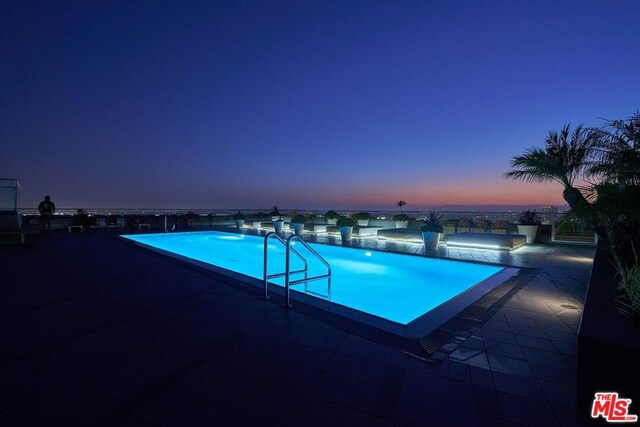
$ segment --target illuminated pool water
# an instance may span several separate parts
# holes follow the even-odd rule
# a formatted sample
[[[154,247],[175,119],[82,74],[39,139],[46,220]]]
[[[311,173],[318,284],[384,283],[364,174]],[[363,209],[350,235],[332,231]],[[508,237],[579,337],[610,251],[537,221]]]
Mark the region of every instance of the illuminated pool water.
[[[310,244],[333,268],[331,302],[405,325],[473,287],[480,282],[500,272],[504,268],[494,266],[368,250],[318,244]],[[148,246],[202,262],[258,279],[263,279],[263,251],[264,237],[220,232],[188,232],[178,233],[128,235],[121,236]],[[269,245],[269,274],[284,271],[284,246],[273,238]],[[325,274],[326,268],[309,254],[309,275]],[[308,283],[309,290],[326,294],[326,279]],[[302,262],[292,255],[292,269],[302,268]],[[305,256],[305,249],[299,244],[294,247]],[[291,290],[304,291],[304,285],[298,285]],[[273,283],[282,286],[284,281],[277,279]]]

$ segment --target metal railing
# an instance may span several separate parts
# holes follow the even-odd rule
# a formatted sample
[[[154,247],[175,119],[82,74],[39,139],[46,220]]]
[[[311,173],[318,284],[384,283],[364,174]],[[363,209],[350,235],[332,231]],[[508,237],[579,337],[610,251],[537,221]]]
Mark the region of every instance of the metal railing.
[[[298,235],[291,235],[286,241],[274,232],[269,232],[264,239],[263,274],[263,298],[269,300],[268,289],[268,283],[269,279],[285,277],[285,295],[284,308],[291,308],[290,295],[290,287],[301,284],[305,284],[305,293],[312,294],[324,298],[331,299],[331,280],[332,270],[330,264],[307,243]],[[268,274],[268,244],[270,238],[274,238],[285,246],[285,271],[280,273]],[[296,241],[300,243],[327,268],[327,274],[319,275],[311,277],[308,276],[308,264],[307,259],[292,247]],[[322,294],[308,289],[308,282],[319,280],[327,278],[327,294]],[[292,251],[303,263],[305,268],[298,270],[291,271],[291,255]],[[295,274],[304,274],[304,278],[295,280],[291,280],[291,276]]]
[[[305,285],[305,292],[319,296],[324,298],[331,299],[331,278],[332,270],[330,264],[298,235],[294,234],[287,239],[286,246],[286,259],[285,264],[287,273],[290,269],[290,252],[294,250],[290,247],[295,240],[299,242],[327,267],[327,274],[310,277],[306,277],[302,279],[291,281],[289,273],[285,277],[285,301],[284,305],[287,309],[291,307],[290,298],[290,287],[296,285],[304,283]],[[308,290],[307,284],[311,281],[320,280],[325,278],[327,279],[327,295],[324,295]]]
[[[152,229],[173,230],[233,225],[232,214],[238,211],[233,209],[166,209],[144,208],[87,208],[82,211],[88,215],[87,225],[92,228],[97,228],[97,218],[106,217],[112,227],[117,221],[116,217],[126,216],[127,229],[137,229],[137,223],[149,223]],[[513,234],[517,232],[516,225],[521,211],[441,210],[436,212],[445,219],[446,234],[461,232],[480,232]],[[548,243],[593,244],[597,241],[593,231],[570,225],[566,213],[552,210],[544,210],[539,213],[543,224],[554,229]],[[52,228],[66,228],[77,216],[77,208],[62,207],[57,209],[52,221]],[[39,222],[39,214],[36,208],[18,208],[18,212],[23,215],[25,224],[37,226]],[[323,210],[313,209],[282,209],[281,213],[290,212],[307,213],[316,216],[312,221],[324,223]],[[374,219],[392,221],[393,215],[400,212],[391,210],[381,211],[368,210]],[[248,220],[253,218],[268,221],[268,213],[263,217],[257,214],[267,212],[269,209],[242,209]],[[404,210],[412,218],[420,219],[428,214],[428,210]],[[338,210],[339,214],[348,215],[358,212],[358,210]]]
[[[290,272],[287,264],[285,272],[268,275],[268,242],[270,238],[274,238],[283,244],[284,247],[287,248],[287,242],[274,232],[270,232],[265,236],[264,241],[263,270],[263,296],[265,300],[269,300],[268,289],[268,280],[271,279],[283,277],[287,277],[291,274],[297,274],[304,273],[306,279],[308,276],[308,264],[305,258],[295,250],[292,251],[297,255],[304,265],[303,269]],[[290,252],[286,249],[287,254]]]

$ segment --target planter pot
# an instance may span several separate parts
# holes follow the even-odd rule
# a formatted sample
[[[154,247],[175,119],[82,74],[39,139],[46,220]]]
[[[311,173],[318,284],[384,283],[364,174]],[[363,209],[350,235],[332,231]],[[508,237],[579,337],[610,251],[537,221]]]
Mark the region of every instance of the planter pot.
[[[395,221],[395,224],[396,228],[407,228],[408,226],[409,221]]]
[[[341,237],[343,241],[350,240],[351,238],[353,227],[349,226],[343,226],[345,227],[340,227],[340,229]]]
[[[526,243],[529,244],[535,243],[535,241],[538,229],[538,225],[517,225],[518,230],[518,234],[526,236]]]
[[[432,232],[423,232],[422,234],[425,247],[426,250],[436,250],[438,246],[440,238],[440,233]]]
[[[243,228],[245,220],[243,219],[236,219],[235,222],[237,228],[239,229]]]
[[[283,228],[284,222],[283,220],[277,220],[271,222],[273,223],[275,232],[280,234],[281,233],[283,232]]]
[[[327,225],[336,225],[337,223],[337,218],[334,218],[330,219],[325,219]]]
[[[302,223],[293,223],[292,226],[293,224],[294,231],[296,235],[302,235],[304,230],[304,224]]]
[[[271,216],[271,220],[273,221],[277,221],[281,219],[281,216]]]
[[[364,219],[366,220],[357,220],[358,226],[368,226],[369,224],[369,219]]]

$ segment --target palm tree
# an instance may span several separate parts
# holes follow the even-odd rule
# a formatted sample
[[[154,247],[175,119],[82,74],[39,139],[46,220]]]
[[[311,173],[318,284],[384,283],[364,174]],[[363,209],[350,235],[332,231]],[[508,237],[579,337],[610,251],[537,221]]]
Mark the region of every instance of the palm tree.
[[[402,215],[403,213],[403,209],[402,211],[403,206],[406,206],[407,202],[402,200],[401,200],[397,202],[396,203],[395,205],[400,208],[401,212]]]
[[[629,185],[640,185],[640,112],[637,112],[626,120],[616,120],[608,121],[604,127],[591,130],[595,143],[594,154],[595,162],[587,171],[589,175],[602,177],[605,182]]]
[[[589,159],[593,149],[594,135],[581,125],[577,126],[572,133],[567,123],[560,132],[550,131],[545,140],[545,148],[530,148],[522,155],[514,157],[511,161],[512,170],[504,174],[505,178],[518,179],[533,182],[548,182],[553,181],[561,183],[564,188],[563,197],[573,211],[589,205],[582,192],[574,186],[574,182],[583,172],[588,165]]]

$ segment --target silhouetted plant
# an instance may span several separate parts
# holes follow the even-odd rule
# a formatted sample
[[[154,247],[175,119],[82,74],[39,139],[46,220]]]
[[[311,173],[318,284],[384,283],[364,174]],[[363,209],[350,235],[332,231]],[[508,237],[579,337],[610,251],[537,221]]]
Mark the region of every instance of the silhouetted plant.
[[[307,218],[303,215],[295,215],[290,222],[298,224],[303,224],[307,222]]]
[[[438,224],[426,224],[421,227],[421,231],[423,232],[427,232],[444,233],[444,228],[442,225]]]
[[[336,211],[330,210],[325,213],[324,216],[325,219],[336,219],[340,217],[340,216]]]
[[[640,185],[640,113],[637,112],[626,120],[610,120],[602,127],[598,129],[592,129],[592,136],[595,141],[595,147],[593,151],[593,161],[587,172],[590,177],[599,177],[609,183],[621,183],[627,185]]]
[[[274,205],[271,212],[270,213],[271,216],[281,216],[280,210],[279,209],[277,205]]]
[[[354,219],[347,217],[342,216],[338,218],[337,222],[337,226],[340,227],[352,227],[356,225],[356,221]]]
[[[356,220],[369,220],[372,218],[371,214],[370,214],[366,212],[361,212],[352,216],[353,219]]]
[[[424,219],[425,224],[421,228],[421,232],[429,232],[444,233],[444,229],[443,225],[444,221],[444,216],[438,214],[434,211],[431,211]]]
[[[522,155],[514,157],[511,161],[512,170],[504,174],[505,178],[516,179],[533,182],[545,182],[556,181],[564,186],[563,197],[572,210],[588,203],[580,190],[574,186],[574,182],[586,168],[594,146],[594,134],[580,125],[571,132],[570,125],[565,125],[560,132],[550,131],[545,141],[545,149],[535,147],[530,148]]]
[[[522,225],[538,225],[541,223],[539,218],[539,214],[534,210],[526,210],[521,212],[519,216],[519,224]]]

